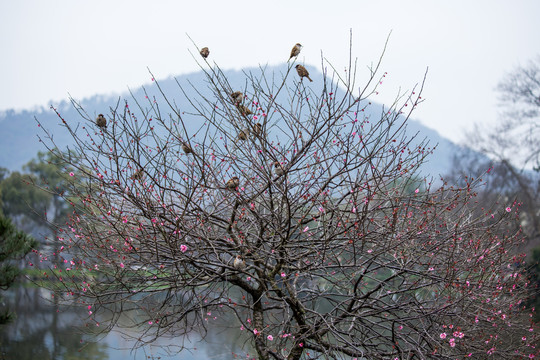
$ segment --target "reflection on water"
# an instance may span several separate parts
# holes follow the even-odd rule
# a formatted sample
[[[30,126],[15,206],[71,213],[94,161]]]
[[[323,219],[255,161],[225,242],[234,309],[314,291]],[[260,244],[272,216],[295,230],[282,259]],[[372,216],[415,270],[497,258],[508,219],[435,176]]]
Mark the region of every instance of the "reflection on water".
[[[17,316],[13,323],[0,327],[0,360],[39,360],[112,359],[152,359],[175,360],[212,359],[216,360],[247,357],[245,351],[241,350],[245,340],[238,331],[217,332],[210,327],[208,336],[202,342],[197,333],[181,339],[167,338],[160,339],[153,344],[137,350],[132,350],[135,343],[129,337],[137,337],[137,329],[131,329],[123,334],[115,331],[105,335],[93,336],[88,333],[88,329],[83,329],[81,318],[85,316],[83,309],[77,309],[56,305],[46,299],[52,298],[45,290],[29,287],[18,287],[2,293],[4,300],[11,310],[16,312]],[[194,350],[184,351],[180,354],[174,353],[182,343]]]

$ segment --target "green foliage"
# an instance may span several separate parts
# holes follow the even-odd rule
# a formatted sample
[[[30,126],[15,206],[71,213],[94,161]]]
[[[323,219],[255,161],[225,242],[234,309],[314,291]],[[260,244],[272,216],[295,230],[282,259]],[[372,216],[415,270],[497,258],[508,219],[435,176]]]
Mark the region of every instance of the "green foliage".
[[[41,190],[33,185],[37,180],[36,176],[21,174],[18,172],[13,172],[0,183],[0,189],[2,196],[2,210],[5,216],[16,217],[22,215],[34,221],[39,223],[41,219],[52,199],[51,195]]]
[[[57,223],[64,222],[69,212],[69,207],[64,198],[67,195],[68,183],[72,181],[69,174],[73,169],[60,160],[61,159],[51,152],[44,153],[39,151],[36,157],[22,167],[27,172],[36,177],[34,184],[38,186],[43,190],[51,197],[52,207],[52,222]],[[71,158],[70,154],[63,154],[67,158]]]
[[[0,167],[0,181],[2,181],[6,178],[9,173],[9,170],[6,168]]]
[[[9,219],[2,216],[0,219],[0,289],[5,290],[13,284],[16,278],[20,273],[19,269],[10,262],[20,259],[32,250],[32,248],[36,247],[37,243],[34,239],[23,232],[16,229]],[[0,324],[6,323],[13,318],[13,314],[8,310],[4,310],[0,312]]]
[[[69,207],[64,198],[66,194],[67,183],[72,180],[69,175],[70,170],[61,163],[58,157],[51,153],[38,152],[37,156],[23,167],[25,173],[14,172],[9,174],[7,170],[0,168],[0,203],[3,214],[13,219],[18,218],[29,220],[38,225],[50,227],[49,221],[56,224],[64,222],[69,212]]]

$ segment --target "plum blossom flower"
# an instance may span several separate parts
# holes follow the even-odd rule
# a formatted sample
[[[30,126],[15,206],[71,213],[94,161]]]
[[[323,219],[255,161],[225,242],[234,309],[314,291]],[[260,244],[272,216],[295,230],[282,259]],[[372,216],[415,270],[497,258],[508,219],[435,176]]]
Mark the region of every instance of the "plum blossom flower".
[[[445,334],[447,333],[441,333],[440,336],[441,339],[445,339],[447,335]]]
[[[505,210],[507,211],[505,212],[511,212],[511,208],[509,207],[508,206]]]
[[[273,336],[272,335],[268,335],[267,338],[269,341],[273,341]]]
[[[180,244],[180,250],[184,253],[187,251],[188,247],[186,245],[182,244],[181,246]]]

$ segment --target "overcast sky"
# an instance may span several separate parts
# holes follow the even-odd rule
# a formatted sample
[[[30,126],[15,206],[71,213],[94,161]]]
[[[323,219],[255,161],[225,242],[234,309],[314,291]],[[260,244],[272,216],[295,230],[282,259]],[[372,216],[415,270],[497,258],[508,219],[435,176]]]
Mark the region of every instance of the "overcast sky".
[[[342,71],[349,52],[349,31],[353,31],[353,56],[359,58],[361,82],[367,65],[377,60],[388,34],[392,32],[382,68],[388,75],[381,92],[374,100],[387,103],[393,100],[399,89],[408,90],[423,79],[425,71],[429,67],[423,102],[413,117],[452,140],[463,140],[463,130],[475,122],[490,123],[498,118],[496,85],[504,75],[518,65],[523,65],[540,52],[540,1],[466,0],[444,1],[427,0],[423,1],[394,0],[378,1],[245,1],[241,0],[229,1],[49,0],[0,1],[0,110],[29,108],[38,105],[48,106],[67,98],[68,93],[78,99],[97,94],[119,93],[151,81],[147,66],[158,79],[196,71],[197,65],[187,50],[193,47],[186,33],[198,44],[210,47],[211,59],[225,69],[248,67],[260,64],[276,65],[286,61],[292,46],[298,41],[304,45],[299,61],[304,61],[308,68],[321,66],[321,51]]]

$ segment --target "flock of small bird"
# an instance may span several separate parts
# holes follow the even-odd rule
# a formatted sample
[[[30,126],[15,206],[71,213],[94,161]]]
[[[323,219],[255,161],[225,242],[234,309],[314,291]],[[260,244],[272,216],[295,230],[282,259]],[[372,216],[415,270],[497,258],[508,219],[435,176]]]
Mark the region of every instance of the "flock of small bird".
[[[239,111],[241,115],[246,116],[251,115],[252,111],[247,107],[242,104],[244,98],[244,94],[238,90],[230,94],[230,95],[236,107]],[[226,182],[226,188],[234,192],[240,185],[240,181],[238,177],[234,176]],[[309,77],[309,73],[305,67],[299,64],[298,63],[295,67],[301,80],[305,77],[312,83],[312,79]],[[233,267],[238,270],[243,270],[247,266],[241,255],[237,255],[233,262]],[[104,129],[107,127],[107,121],[103,114],[99,114],[96,119],[96,124],[99,128]],[[277,176],[284,176],[285,170],[280,162],[276,161],[274,164],[274,171]],[[302,48],[302,44],[298,43],[293,46],[290,55],[289,60],[299,55]],[[131,177],[132,180],[142,180],[144,177],[144,170],[139,168]],[[238,136],[238,140],[244,141],[248,139],[249,135],[249,129],[244,129],[239,132]],[[260,136],[262,132],[262,124],[258,123],[253,125],[253,132],[256,137]],[[182,149],[185,154],[189,154],[193,153],[193,150],[187,142],[183,142],[181,146]],[[208,47],[203,47],[200,51],[200,55],[205,59],[209,56],[210,52]]]
[[[242,104],[244,98],[244,94],[238,90],[230,94],[230,95],[234,103],[242,116],[252,115],[252,111],[247,107]],[[299,64],[298,63],[295,67],[301,80],[305,77],[312,83],[312,79],[309,77],[309,73],[305,67]],[[227,181],[226,185],[227,189],[235,191],[239,184],[239,178],[235,176]],[[300,54],[302,47],[301,43],[296,43],[291,50],[290,54],[289,61],[294,57],[296,57]],[[285,172],[285,168],[277,160],[274,164],[274,171],[277,176],[283,176]],[[244,141],[248,139],[249,135],[249,129],[242,129],[238,135],[238,140]],[[259,136],[262,132],[262,124],[256,123],[253,127],[253,131],[256,136]],[[208,47],[203,47],[200,51],[200,55],[205,59],[209,57],[210,52]],[[183,143],[182,148],[186,154],[193,152],[187,143]],[[238,260],[238,256],[235,260],[235,265]]]
[[[309,77],[309,73],[305,67],[299,64],[298,63],[295,67],[299,76],[301,76],[300,77],[302,81],[305,76],[311,83],[312,81],[313,80]],[[296,43],[293,47],[291,51],[289,60],[294,57],[297,57],[300,53],[302,46],[300,43]],[[203,47],[200,51],[200,55],[205,59],[209,56],[210,52],[208,47]]]

